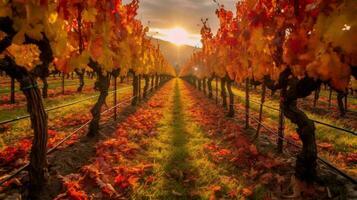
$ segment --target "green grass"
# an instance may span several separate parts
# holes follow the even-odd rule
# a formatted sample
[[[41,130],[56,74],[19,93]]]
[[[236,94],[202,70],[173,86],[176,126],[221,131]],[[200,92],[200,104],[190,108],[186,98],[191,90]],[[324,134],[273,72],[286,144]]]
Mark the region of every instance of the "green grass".
[[[49,80],[48,83],[48,89],[54,89],[58,88],[62,86],[62,80]],[[77,87],[76,83],[80,83],[78,79],[69,79],[71,80],[65,79],[65,87]],[[0,96],[8,95],[10,92],[10,85],[5,85],[5,87],[1,87],[0,90]],[[89,79],[85,78],[84,81],[85,81],[85,85],[93,85],[95,79]],[[19,90],[19,86],[20,87],[18,82],[15,82],[15,92],[17,92],[21,93],[21,91]],[[38,80],[38,84],[41,89],[43,86],[42,82]]]
[[[43,99],[43,101],[45,108],[50,108],[62,105],[81,100],[81,99],[85,99],[92,96],[97,95],[100,93],[98,92],[92,91],[94,92],[86,93],[76,93],[69,95],[62,96],[61,98],[51,98]],[[0,121],[11,119],[28,114],[25,104],[24,105],[24,106],[19,108],[13,109],[0,109],[1,114],[0,115]],[[131,87],[126,85],[119,85],[118,88],[119,92],[124,92],[130,90]],[[88,100],[92,103],[95,98],[92,100]],[[110,94],[108,98],[110,98],[111,95]],[[123,89],[120,88],[122,87]]]
[[[32,132],[29,119],[24,119],[11,123],[11,128],[2,133],[1,132],[0,143],[0,149],[3,145],[7,145],[14,144],[18,140],[23,138],[32,136]],[[61,124],[61,119],[68,114],[73,113],[82,114],[89,113],[91,108],[94,104],[98,98],[94,98],[77,104],[52,111],[48,112],[48,117],[49,129],[53,129],[51,125],[56,125],[57,122]],[[45,107],[48,108],[69,103],[80,100],[93,95],[98,94],[97,93],[85,94],[79,94],[66,96],[64,99],[50,99],[45,101]],[[1,120],[10,119],[27,114],[26,108],[20,108],[13,110],[5,111],[1,111],[0,118]],[[122,86],[123,89],[118,92],[118,102],[131,96],[130,91],[132,90],[132,86]],[[61,127],[60,129],[56,129],[56,131],[60,131],[68,133],[75,129],[77,127]],[[113,94],[107,96],[107,104],[109,107],[113,105]],[[120,89],[120,87],[117,88]]]
[[[161,122],[157,137],[153,138],[149,141],[150,147],[145,158],[154,163],[153,175],[155,179],[154,183],[148,187],[139,186],[133,190],[132,199],[208,199],[212,194],[211,187],[218,185],[222,187],[220,192],[222,196],[228,192],[226,191],[239,190],[241,186],[236,178],[228,177],[232,174],[226,169],[231,167],[223,163],[218,165],[211,161],[203,146],[213,141],[206,137],[205,134],[198,125],[193,122],[185,113],[185,104],[183,103],[178,84],[176,82],[172,103],[172,107],[167,109],[165,116]]]
[[[339,152],[357,152],[357,138],[351,134],[322,125],[318,124],[315,124],[316,130],[316,137],[317,141],[322,142],[327,142],[333,144],[336,151]],[[328,117],[315,114],[305,110],[304,112],[307,114],[310,119],[316,119],[319,121],[352,130],[353,131],[357,131],[344,126],[342,122],[339,120],[332,119]],[[278,125],[279,113],[268,108],[264,108],[264,112],[263,114],[265,122],[267,122],[277,129]],[[231,88],[238,101],[234,103],[245,104],[245,92],[235,87]],[[278,108],[280,103],[276,100],[267,98],[265,105],[271,107]],[[292,123],[288,120],[285,120],[286,128],[291,131],[286,131],[287,135],[288,134],[295,130],[296,125]],[[259,105],[255,103],[251,102],[250,107],[255,113],[259,113]],[[250,99],[257,102],[260,102],[260,96],[250,93]],[[215,88],[215,84],[212,84],[214,90]]]
[[[6,125],[10,125],[10,128],[3,132],[0,132],[0,149],[5,145],[9,145],[13,144],[17,141],[24,138],[30,137],[33,135],[29,119],[23,119]],[[74,105],[51,111],[48,114],[48,121],[49,129],[55,129],[51,126],[57,123],[61,123],[61,119],[65,116],[71,113],[83,114],[90,113],[90,110],[98,98],[94,98]],[[94,91],[90,93],[76,93],[69,95],[62,96],[61,98],[52,98],[44,99],[45,108],[50,108],[66,104],[84,99],[94,95],[98,95],[100,93]],[[2,121],[16,118],[21,116],[28,115],[25,103],[23,106],[15,109],[0,109],[0,121]],[[118,103],[132,96],[131,91],[132,91],[132,87],[126,83],[122,84],[118,84]],[[69,133],[77,127],[65,126],[54,130],[59,131],[66,133]],[[109,94],[106,101],[107,105],[110,107],[114,104],[113,98],[113,94]],[[144,80],[142,83],[142,89],[144,86]],[[110,89],[113,89],[112,85]]]

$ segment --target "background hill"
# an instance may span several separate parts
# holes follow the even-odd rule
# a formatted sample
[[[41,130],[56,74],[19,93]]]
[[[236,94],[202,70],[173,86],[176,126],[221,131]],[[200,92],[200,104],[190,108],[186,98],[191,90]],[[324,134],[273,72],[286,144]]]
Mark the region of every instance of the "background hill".
[[[178,46],[170,42],[154,38],[153,37],[152,41],[154,45],[157,41],[160,46],[161,50],[161,51],[168,61],[176,68],[177,72],[179,71],[178,69],[188,60],[196,48],[188,45],[184,45]]]

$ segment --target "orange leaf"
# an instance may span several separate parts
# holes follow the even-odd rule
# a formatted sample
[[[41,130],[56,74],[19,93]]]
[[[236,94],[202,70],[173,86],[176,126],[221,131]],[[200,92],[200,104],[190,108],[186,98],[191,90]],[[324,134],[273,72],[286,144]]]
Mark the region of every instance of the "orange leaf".
[[[210,190],[214,192],[220,191],[222,189],[221,186],[217,185],[214,185],[210,187]]]
[[[252,155],[257,156],[259,154],[257,149],[255,145],[253,144],[251,145],[250,145],[249,149]]]
[[[136,186],[139,179],[138,177],[134,176],[130,176],[128,179],[128,183],[132,186]]]
[[[333,147],[333,145],[329,143],[319,143],[318,146],[323,149],[327,150],[331,150]]]
[[[247,188],[243,188],[242,190],[242,194],[246,197],[248,197],[252,195],[254,193],[250,190],[252,189]]]

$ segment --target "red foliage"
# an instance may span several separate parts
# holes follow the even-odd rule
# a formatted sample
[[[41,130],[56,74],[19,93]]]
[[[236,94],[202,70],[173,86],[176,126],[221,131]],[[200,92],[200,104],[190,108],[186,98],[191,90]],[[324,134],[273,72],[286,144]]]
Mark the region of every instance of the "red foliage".
[[[148,103],[140,108],[138,108],[136,112],[128,117],[118,125],[115,135],[110,139],[99,142],[96,147],[96,154],[92,163],[83,167],[80,172],[83,181],[79,183],[79,188],[84,191],[90,191],[94,188],[100,188],[100,191],[104,197],[115,198],[120,193],[125,194],[126,191],[140,182],[144,182],[145,184],[149,184],[155,179],[149,175],[146,179],[147,172],[152,170],[153,165],[148,163],[132,164],[129,161],[133,159],[140,150],[140,141],[144,138],[152,136],[152,134],[163,114],[163,107],[168,104],[167,98],[163,98],[163,94],[169,96],[168,87],[164,87],[155,95],[151,99]]]
[[[68,200],[66,199],[75,200],[87,200],[89,199],[87,195],[84,191],[81,190],[80,183],[83,179],[79,174],[71,174],[63,178],[63,184],[66,189],[66,192],[61,194],[57,196],[54,200]]]
[[[31,141],[27,139],[23,139],[13,146],[8,146],[4,148],[4,149],[0,151],[0,166],[9,165],[16,165],[15,161],[21,158],[22,158],[26,157],[28,153],[31,148]]]

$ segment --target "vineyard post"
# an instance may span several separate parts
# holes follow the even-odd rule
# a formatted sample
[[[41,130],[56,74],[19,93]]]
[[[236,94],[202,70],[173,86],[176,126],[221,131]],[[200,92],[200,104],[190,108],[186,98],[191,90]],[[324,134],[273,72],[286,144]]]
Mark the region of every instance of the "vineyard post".
[[[347,113],[348,107],[348,94],[346,91],[345,98],[345,110]]]
[[[329,109],[331,106],[332,92],[332,88],[330,86],[329,90],[329,94],[328,107]]]
[[[227,78],[223,77],[221,79],[221,92],[222,102],[222,106],[225,108],[227,108],[227,101],[226,86],[226,79]]]
[[[207,93],[206,92],[206,78],[203,78],[202,82],[203,80],[203,92],[206,96]]]
[[[196,81],[196,77],[194,75],[192,79],[193,79],[193,85],[196,89],[197,88]]]
[[[208,89],[208,96],[211,100],[212,98],[212,83],[213,77],[211,77],[213,76],[209,77],[207,81]]]
[[[12,76],[11,78],[11,92],[10,99],[10,103],[13,104],[15,103],[15,80]]]
[[[249,111],[250,107],[249,102],[249,78],[246,78],[245,91],[245,97],[246,97],[245,101],[246,105],[245,104],[246,110],[245,117],[246,119],[245,118],[246,123],[245,124],[245,128],[248,129],[249,127]]]
[[[218,104],[218,77],[216,77],[215,80],[216,85],[215,89],[216,95],[216,104]]]
[[[141,75],[142,77],[141,73],[139,76],[138,74],[138,100],[140,103],[141,99]]]
[[[235,112],[234,109],[234,95],[232,89],[232,84],[233,80],[232,80],[227,76],[226,75],[227,83],[227,88],[229,96],[229,110],[228,117],[234,117]]]
[[[158,87],[159,81],[159,77],[157,73],[155,75],[155,89],[159,88]]]
[[[340,115],[343,116],[345,116],[345,106],[342,104],[344,104],[343,99],[345,96],[345,94],[343,92],[339,91],[337,95],[338,106],[340,111]]]
[[[144,77],[145,82],[143,94],[143,98],[147,99],[145,98],[147,98],[147,94],[149,87],[150,82],[149,75],[145,74]]]
[[[319,97],[320,89],[321,88],[317,88],[314,93],[314,94],[313,108],[316,108]]]
[[[202,87],[202,84],[201,79],[197,79],[198,81],[198,90],[201,91],[202,89],[201,85]]]
[[[64,96],[65,90],[64,86],[65,82],[65,75],[66,74],[62,73],[62,93]]]
[[[266,91],[266,86],[264,82],[263,81],[262,87],[261,100],[259,112],[259,121],[258,126],[256,132],[255,139],[258,139],[259,138],[259,134],[261,129],[262,117],[263,113],[263,109],[265,101]]]
[[[278,152],[281,153],[283,152],[283,148],[284,132],[284,111],[283,100],[285,92],[283,90],[285,89],[282,89],[280,96],[279,107],[280,107],[279,112],[279,119],[278,136],[277,146],[278,148]]]
[[[150,92],[152,92],[154,88],[154,75],[151,75],[151,85]]]
[[[137,104],[138,96],[138,77],[135,73],[134,71],[133,74],[133,78],[132,82],[133,90],[133,97],[131,105],[132,103],[132,106],[135,106]]]
[[[117,120],[117,105],[116,107],[117,103],[117,76],[114,76],[114,120]]]

